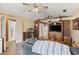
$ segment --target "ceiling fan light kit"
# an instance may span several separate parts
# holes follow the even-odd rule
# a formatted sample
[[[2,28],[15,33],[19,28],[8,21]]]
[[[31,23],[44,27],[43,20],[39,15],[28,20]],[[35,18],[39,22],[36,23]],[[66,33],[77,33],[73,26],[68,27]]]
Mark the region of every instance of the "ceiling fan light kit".
[[[24,5],[29,7],[30,6],[34,7],[33,8],[27,11],[29,12],[33,11],[37,13],[40,13],[49,8],[47,7],[49,6],[45,6],[39,3],[27,4],[29,3],[21,3]]]
[[[40,3],[33,3],[27,4],[29,3],[24,3],[22,4],[28,7],[31,7],[27,9],[29,9],[28,12],[31,12],[40,13],[46,10],[47,8],[48,10],[48,6],[46,6]],[[62,18],[65,18],[70,16],[65,16],[67,15],[63,16],[61,15],[66,14],[67,10],[68,9],[62,9],[61,11],[63,12],[58,16],[54,16],[54,17],[49,15],[41,19],[42,20],[50,20],[48,22],[50,23],[54,21],[57,21],[55,22],[62,20]]]
[[[34,12],[38,12],[40,10],[38,8],[34,8],[33,10]]]

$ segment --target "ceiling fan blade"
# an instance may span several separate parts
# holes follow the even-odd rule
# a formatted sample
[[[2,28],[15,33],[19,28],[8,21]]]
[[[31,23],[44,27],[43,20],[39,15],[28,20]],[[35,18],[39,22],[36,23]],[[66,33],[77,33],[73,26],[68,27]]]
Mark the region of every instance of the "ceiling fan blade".
[[[45,8],[48,9],[47,5]]]
[[[47,8],[49,7],[39,3],[38,6],[41,7],[48,9]]]
[[[38,7],[39,11],[44,12],[42,11],[46,11],[46,8],[42,7]]]
[[[29,10],[27,11],[30,12],[33,10],[31,9]]]
[[[38,6],[38,4],[34,3],[33,5],[34,7]]]
[[[21,3],[24,5],[29,5],[31,4],[25,3]]]
[[[48,9],[48,6],[42,6],[46,9]]]

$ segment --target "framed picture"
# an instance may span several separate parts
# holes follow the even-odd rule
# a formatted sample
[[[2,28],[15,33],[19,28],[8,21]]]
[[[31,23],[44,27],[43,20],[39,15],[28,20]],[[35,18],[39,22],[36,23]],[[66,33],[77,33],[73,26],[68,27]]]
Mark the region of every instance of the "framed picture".
[[[79,17],[75,19],[73,21],[73,30],[79,30]]]

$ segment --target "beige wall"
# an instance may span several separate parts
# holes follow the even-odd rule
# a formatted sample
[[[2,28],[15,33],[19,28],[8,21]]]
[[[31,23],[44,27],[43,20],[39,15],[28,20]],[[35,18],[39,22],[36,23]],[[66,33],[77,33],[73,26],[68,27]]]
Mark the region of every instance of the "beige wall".
[[[72,30],[71,34],[73,41],[76,41],[74,42],[79,43],[79,30]]]
[[[67,18],[63,18],[63,20],[71,20],[71,27],[70,25],[71,29],[71,36],[73,41],[75,41],[75,43],[79,44],[79,30],[73,30],[73,25],[72,21],[76,18],[79,17],[79,8],[72,16]]]
[[[72,40],[76,42],[75,43],[79,44],[79,30],[73,30],[73,24],[71,20],[71,32]],[[79,9],[78,12],[77,10],[75,14],[74,12],[74,16],[73,14],[72,19],[74,19],[78,17],[79,17]]]
[[[73,41],[75,41],[75,43],[79,44],[79,30],[73,30],[73,24],[71,20],[71,36]]]
[[[16,32],[15,30],[16,34],[15,36],[16,38],[16,43],[18,43],[22,42],[23,38],[22,31],[23,31],[22,27],[22,23],[23,21],[19,19],[17,19],[16,22]]]
[[[34,24],[34,21],[29,20],[22,17],[11,17],[9,16],[10,19],[12,19],[16,20],[16,26],[15,33],[16,31],[15,37],[16,43],[22,42],[23,40],[23,32],[27,31],[25,30],[31,27],[33,28]]]
[[[28,19],[24,20],[23,25],[23,29],[24,27],[23,32],[29,31],[28,30],[28,28],[34,28],[34,21],[30,20],[26,20]]]
[[[34,22],[33,21],[22,18],[17,18],[16,21],[16,43],[19,43],[23,41],[23,32],[26,32],[26,28],[27,29],[34,26]]]

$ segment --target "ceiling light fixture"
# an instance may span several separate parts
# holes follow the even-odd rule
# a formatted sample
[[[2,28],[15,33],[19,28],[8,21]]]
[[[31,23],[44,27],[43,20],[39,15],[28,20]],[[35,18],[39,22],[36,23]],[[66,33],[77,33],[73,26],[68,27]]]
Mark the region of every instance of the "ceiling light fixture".
[[[39,3],[35,3],[31,4],[24,3],[22,4],[27,6],[32,8],[31,9],[29,8],[28,12],[29,10],[29,12],[33,11],[37,13],[39,13],[49,8],[47,7],[49,6],[45,6]]]
[[[34,8],[33,11],[38,12],[39,9],[38,8]]]

